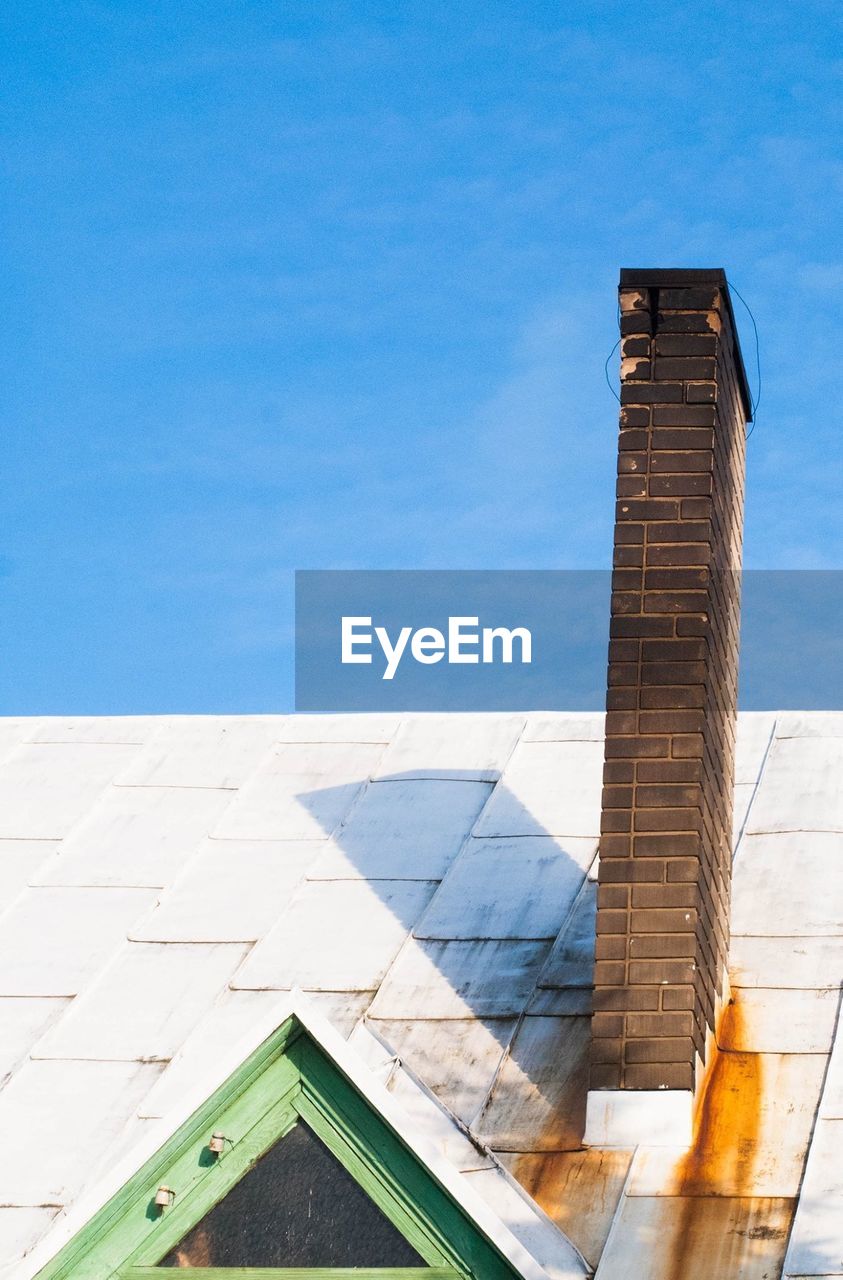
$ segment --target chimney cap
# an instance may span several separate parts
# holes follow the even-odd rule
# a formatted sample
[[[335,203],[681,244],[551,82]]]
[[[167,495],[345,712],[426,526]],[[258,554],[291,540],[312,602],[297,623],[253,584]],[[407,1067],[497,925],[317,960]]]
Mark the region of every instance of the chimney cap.
[[[731,322],[733,337],[733,352],[739,387],[747,423],[753,421],[753,406],[732,305],[726,272],[723,268],[698,269],[678,268],[621,268],[619,288],[681,288],[707,284],[717,286],[722,290]]]

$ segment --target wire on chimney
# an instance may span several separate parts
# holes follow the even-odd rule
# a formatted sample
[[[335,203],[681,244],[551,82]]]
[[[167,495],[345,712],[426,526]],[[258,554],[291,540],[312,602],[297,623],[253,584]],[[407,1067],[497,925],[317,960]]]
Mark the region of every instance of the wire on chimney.
[[[746,437],[747,442],[754,431],[757,421],[757,410],[760,403],[762,382],[761,378],[760,351],[759,337],[756,323],[751,309],[733,282],[729,280],[729,288],[741,302],[748,314],[754,331],[755,343],[757,390],[755,396],[751,397],[753,420]]]

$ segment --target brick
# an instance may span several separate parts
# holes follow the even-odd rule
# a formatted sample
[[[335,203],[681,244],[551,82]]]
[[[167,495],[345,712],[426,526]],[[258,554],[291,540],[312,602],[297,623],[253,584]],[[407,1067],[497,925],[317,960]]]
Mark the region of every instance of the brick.
[[[716,411],[713,406],[693,405],[672,405],[668,407],[657,406],[652,409],[652,423],[654,427],[715,427]]]
[[[604,763],[603,780],[606,785],[630,783],[634,781],[635,775],[635,763],[627,760],[609,760]],[[607,732],[609,732],[608,725],[612,716],[620,714],[626,715],[630,714],[634,717],[636,713],[615,713],[607,713],[606,721],[607,725]]]
[[[655,362],[654,375],[656,380],[689,379],[712,379],[715,374],[715,361],[711,358],[686,356],[679,357],[665,357],[657,358]]]
[[[619,1065],[597,1064],[592,1064],[589,1073],[589,1088],[594,1090],[609,1089],[616,1089],[620,1087],[621,1079],[621,1070]]]
[[[691,356],[716,355],[718,338],[713,335],[679,334],[668,334],[660,333],[655,340],[655,349],[658,354],[664,356]],[[648,352],[650,343],[648,339]]]
[[[665,866],[655,859],[630,857],[628,850],[626,856],[622,855],[615,859],[605,859],[600,868],[600,884],[618,883],[631,884],[645,882],[662,882],[665,872]]]
[[[693,1018],[690,1012],[659,1012],[655,1013],[629,1013],[626,1018],[626,1034],[632,1038],[669,1037],[687,1037],[692,1034]],[[622,1030],[612,1033],[616,1035],[622,1034]],[[617,1015],[601,1015],[605,1017],[612,1017]]]
[[[617,521],[670,521],[679,519],[681,509],[679,500],[665,498],[657,500],[638,500],[618,501],[616,515]]]
[[[593,996],[594,1012],[606,1011],[655,1010],[659,1008],[660,993],[657,984],[649,988],[644,986],[632,987],[595,985]]]
[[[688,1036],[671,1037],[659,1036],[647,1039],[626,1041],[625,1050],[625,1061],[632,1064],[672,1063],[689,1061],[693,1055],[693,1047]]]
[[[622,960],[626,958],[627,946],[627,939],[625,934],[605,934],[595,937],[595,960]]]
[[[711,454],[714,444],[714,430],[705,427],[673,426],[669,428],[658,428],[647,434],[653,449],[659,453],[677,451],[697,451],[705,454],[709,464],[711,460]],[[628,433],[620,432],[621,439]]]
[[[690,497],[681,502],[681,520],[709,520],[712,513],[712,505],[710,497]]]
[[[622,757],[669,757],[671,741],[668,737],[656,736],[640,736],[614,737],[606,740],[606,759]]]
[[[651,472],[648,485],[642,489],[642,495],[649,490],[650,497],[681,497],[706,495],[712,492],[713,480],[711,474],[704,473],[655,475]],[[638,496],[632,493],[628,496]]]
[[[681,403],[685,397],[683,384],[679,382],[663,382],[657,383],[643,382],[641,383],[623,383],[621,387],[621,405],[635,404],[672,403]]]
[[[698,809],[672,808],[668,809],[636,810],[634,817],[634,832],[664,832],[701,830],[702,822]]]
[[[702,763],[698,758],[677,760],[652,760],[641,761],[636,764],[636,774],[638,782],[698,782],[702,776]],[[642,712],[640,716],[642,732],[668,733],[700,730],[704,713],[700,709],[692,711],[672,711]]]
[[[656,521],[647,526],[646,531],[649,556],[649,544],[664,544],[693,542],[712,542],[712,529],[709,520],[695,521],[688,519],[678,519],[674,521],[660,522]]]
[[[622,1037],[624,1030],[624,1017],[623,1013],[601,1012],[595,1014],[592,1021],[592,1034],[595,1038],[604,1037]]]
[[[642,359],[638,357],[621,359],[621,376],[624,381],[630,380],[637,381],[649,381],[651,374],[651,363],[649,359]]]
[[[644,608],[647,613],[676,614],[686,613],[697,614],[704,612],[707,606],[707,593],[703,591],[690,591],[669,590],[665,591],[649,591],[646,595],[644,601]]]
[[[623,339],[621,345],[621,358],[644,357],[649,357],[651,346],[651,340],[649,336],[637,336]]]
[[[683,986],[665,987],[662,992],[662,1007],[666,1010],[693,1010],[695,1003],[695,988],[689,984]]]
[[[633,933],[689,933],[696,927],[696,911],[691,908],[644,908],[633,910],[631,914],[630,927]],[[623,919],[626,921],[626,912]]]
[[[639,689],[638,695],[640,707],[645,710],[699,709],[705,707],[705,689],[704,685],[688,686],[654,686]]]
[[[594,967],[594,980],[595,986],[621,986],[625,983],[626,972],[626,966],[624,962],[608,961],[596,961]],[[680,981],[684,979],[676,979]]]
[[[720,291],[718,286],[707,285],[705,286],[685,286],[673,288],[660,288],[659,293],[659,307],[664,309],[697,310],[709,311],[718,308],[720,304]]]
[[[666,959],[662,960],[630,961],[629,966],[629,981],[632,986],[640,985],[645,987],[658,986],[663,983],[672,984],[680,984],[692,981],[695,970],[693,962],[686,959]]]
[[[660,807],[669,808],[699,806],[702,798],[702,789],[699,784],[667,784],[638,785],[634,790],[636,806],[647,808]]]
[[[674,620],[670,618],[659,618],[639,616],[631,617],[627,616],[612,618],[610,625],[610,636],[614,638],[646,637],[651,638],[665,638],[674,634]]]
[[[645,640],[641,645],[641,657],[645,662],[658,661],[702,661],[707,657],[708,647],[704,640],[697,638],[693,639]]]
[[[670,1089],[691,1090],[693,1086],[693,1077],[691,1061],[680,1063],[668,1063],[629,1065],[625,1067],[623,1075],[624,1087],[643,1090]]]
[[[715,403],[717,390],[715,381],[714,381],[709,382],[687,383],[685,387],[685,399],[689,404],[700,403]]]
[[[647,497],[648,484],[645,476],[625,475],[619,475],[616,484],[616,495],[618,499],[629,498],[643,498]]]
[[[623,545],[614,548],[613,555],[613,567],[643,567],[644,559],[644,548],[640,545]]]
[[[650,334],[652,330],[652,318],[649,312],[636,311],[621,316],[620,331],[623,336],[638,334]]]
[[[720,327],[720,319],[716,312],[678,313],[660,310],[657,314],[656,321],[657,328],[659,333],[719,333]]]
[[[630,545],[643,544],[645,539],[645,524],[627,523],[617,525],[616,529],[615,542],[616,545]]]
[[[651,410],[647,407],[622,406],[620,412],[620,423],[622,428],[631,427],[647,427],[650,423]]]
[[[670,858],[666,865],[667,883],[686,882],[697,883],[700,872],[698,857],[687,857],[679,856]]]
[[[700,684],[705,681],[707,673],[707,663],[698,661],[671,662],[657,661],[642,663],[640,669],[640,681],[642,685],[667,685]],[[638,670],[637,663],[635,669],[636,674]]]
[[[643,584],[649,592],[663,592],[708,591],[711,579],[711,571],[708,566],[701,567],[668,567],[648,568],[643,577]],[[641,588],[641,574],[636,574],[634,579],[636,587]]]
[[[649,432],[644,428],[623,429],[619,435],[619,453],[624,454],[629,452],[638,453],[644,452],[644,461],[646,461],[646,453],[649,443]]]
[[[677,834],[651,833],[633,836],[633,850],[634,858],[658,857],[667,858],[694,856],[699,857],[701,852],[701,837],[698,833],[687,832]]]
[[[679,446],[678,448],[660,449],[654,452],[650,463],[651,471],[655,473],[674,474],[697,472],[709,473],[714,467],[714,456],[711,450],[686,448]],[[648,462],[645,454],[639,461],[638,468],[643,467]],[[639,456],[625,454],[624,457]]]
[[[614,1063],[620,1063],[622,1059],[624,1043],[622,1038],[594,1037],[591,1046],[591,1062],[595,1064]]]
[[[693,566],[710,567],[711,548],[708,542],[677,542],[669,545],[651,545],[646,548],[646,564],[648,568],[664,567],[669,568]],[[643,563],[644,553],[640,561],[636,559],[636,563]]]
[[[693,959],[697,951],[697,939],[694,933],[642,934],[629,938],[628,951],[630,960],[684,958]],[[615,935],[618,940],[626,944],[627,940],[619,935]]]

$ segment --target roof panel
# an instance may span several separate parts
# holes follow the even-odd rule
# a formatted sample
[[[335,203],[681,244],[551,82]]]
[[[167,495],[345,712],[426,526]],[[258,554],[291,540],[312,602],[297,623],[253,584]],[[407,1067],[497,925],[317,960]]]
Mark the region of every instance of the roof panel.
[[[563,1017],[527,1016],[520,1026],[491,1091],[490,1097],[472,1128],[475,1135],[495,1149],[522,1152],[578,1149],[582,1144],[588,1083],[588,1062],[590,1043],[590,1018],[581,1016]]]
[[[781,936],[840,935],[843,931],[843,834],[811,831],[756,835],[745,835],[735,861],[732,889],[732,928],[735,933],[758,936]]]
[[[0,838],[62,839],[117,773],[124,768],[138,748],[132,744],[30,744],[19,747],[0,765]]]
[[[843,768],[843,737],[812,737],[782,738],[776,737],[770,749],[761,786],[752,807],[748,832],[830,831],[843,832],[843,791],[839,784]]]
[[[583,713],[551,712],[532,712],[528,717],[521,739],[526,742],[546,741],[567,742],[582,741],[603,742],[605,733],[605,716],[603,712]]]
[[[69,998],[51,997],[37,998],[15,997],[1,997],[0,1002],[0,1089],[5,1084],[7,1079],[27,1056],[30,1050],[51,1023],[60,1016],[69,1004]]]
[[[483,1104],[516,1025],[515,1020],[475,1019],[459,1020],[390,1020],[377,1022],[377,1033],[395,1052],[418,1079],[465,1125],[469,1125]]]
[[[258,944],[231,985],[240,988],[289,989],[297,985],[307,990],[372,990],[378,986],[405,938],[425,908],[436,886],[435,882],[388,880],[374,881],[307,881],[273,928]]]
[[[710,1087],[695,1148],[690,1152],[666,1147],[639,1148],[633,1166],[627,1194],[634,1196],[727,1196],[748,1194],[779,1197],[797,1196],[826,1064],[822,1055],[733,1053],[720,1052]]]
[[[839,989],[810,990],[762,988],[758,987],[744,989],[732,984],[732,996],[737,1002],[739,1017],[725,1020],[721,1040],[722,1048],[761,1053],[814,1053],[827,1055],[830,1051],[839,1001]]]
[[[829,1063],[820,1108],[820,1114],[826,1118],[843,1119],[843,1026],[838,1019],[834,1045]]]
[[[779,1273],[793,1210],[792,1200],[759,1198],[627,1197],[621,1202],[621,1210],[599,1266],[600,1280],[642,1280],[711,1280],[714,1276],[739,1280],[768,1280]]]
[[[156,941],[213,942],[255,941],[268,932],[324,846],[324,841],[255,841],[206,839],[180,875],[162,895],[158,905],[132,929],[131,936],[134,940]]]
[[[232,793],[224,790],[152,787],[113,787],[104,792],[95,806],[64,842],[56,857],[42,869],[41,882],[46,884],[151,887],[161,887],[173,880],[229,803]]]
[[[776,727],[777,715],[773,712],[742,712],[738,717],[735,758],[735,784],[755,784],[760,776],[761,768],[770,745]]]
[[[37,1057],[112,1060],[168,1060],[177,1052],[192,1029],[216,999],[247,951],[242,945],[199,945],[127,943],[60,1021],[37,1046]]]
[[[520,1186],[501,1168],[497,1166],[468,1172],[466,1178],[470,1184],[505,1222],[543,1268],[550,1280],[572,1280],[587,1273],[570,1242],[543,1214],[538,1213]]]
[[[246,785],[242,788],[219,824],[210,834],[220,838],[239,839],[317,839],[329,836],[344,818],[356,796],[376,766],[384,748],[382,744],[341,743],[280,744],[271,749]]]
[[[380,781],[367,786],[311,873],[313,879],[342,879],[347,878],[440,880],[451,864],[491,792],[491,784],[468,781],[443,781],[428,778],[402,781]]]
[[[43,865],[47,865],[61,846],[60,841],[36,840],[0,840],[0,912],[9,906],[40,871]]]
[[[602,742],[522,742],[516,748],[500,782],[475,827],[474,834],[488,836],[538,835],[583,836],[599,836],[603,757]]]
[[[841,1247],[841,1206],[843,1202],[843,1119],[820,1118],[817,1123],[807,1163],[787,1256],[786,1270],[789,1276],[843,1276],[843,1251]]]
[[[555,938],[576,897],[596,850],[596,841],[533,836],[491,839],[472,837],[449,872],[415,931],[421,938]]]
[[[392,739],[398,730],[400,719],[399,715],[387,715],[363,713],[329,715],[309,714],[283,716],[276,741],[287,743],[357,743],[386,744]]]
[[[6,1274],[6,1267],[19,1261],[45,1233],[55,1217],[58,1210],[52,1207],[17,1207],[1,1206],[0,1211],[0,1274]]]
[[[38,719],[22,717],[15,718],[7,717],[0,717],[0,763],[17,748],[22,744],[31,740],[37,733],[42,721]]]
[[[550,953],[539,979],[540,987],[573,988],[591,988],[593,981],[593,970],[595,950],[597,886],[593,879],[588,879],[584,883],[567,922]]]
[[[242,786],[278,737],[283,718],[274,716],[234,717],[206,716],[171,717],[162,723],[142,752],[138,753],[116,781],[121,785],[140,786],[232,788]]]
[[[843,970],[843,935],[836,937],[750,937],[733,933],[730,940],[729,971],[731,983],[740,988],[759,987],[818,989],[838,988]]]
[[[0,1204],[34,1206],[65,1205],[73,1199],[121,1131],[160,1070],[158,1065],[120,1062],[68,1061],[27,1061],[0,1094],[0,1144],[4,1154],[0,1166]]]
[[[604,1150],[584,1149],[580,1151],[540,1153],[500,1153],[501,1162],[580,1251],[591,1267],[596,1268],[604,1247],[622,1192],[633,1154],[631,1150],[617,1149]]]
[[[492,1160],[488,1153],[482,1151],[474,1144],[437,1100],[417,1083],[410,1073],[399,1065],[391,1074],[387,1086],[390,1092],[416,1126],[417,1130],[437,1146],[442,1153],[460,1171],[472,1171],[491,1167]]]
[[[135,716],[85,716],[71,717],[49,716],[35,722],[37,726],[28,739],[33,742],[44,743],[59,743],[118,744],[143,745],[164,723],[164,717],[139,715]]]
[[[124,889],[36,887],[26,890],[0,920],[0,996],[70,996],[78,993],[95,970],[125,937],[129,928],[155,901],[155,893],[149,890]]]
[[[442,941],[409,939],[391,969],[372,1004],[369,1017],[391,1019],[462,1019],[470,1016],[506,1018],[516,1016],[522,1011],[533,988],[548,947],[547,942],[496,940]]]
[[[799,737],[843,737],[843,711],[814,711],[808,712],[786,711],[778,714],[777,736],[782,738]]]
[[[525,724],[525,716],[450,713],[441,715],[405,717],[397,734],[386,750],[375,774],[375,778],[402,777],[459,779],[495,782],[499,778]]]

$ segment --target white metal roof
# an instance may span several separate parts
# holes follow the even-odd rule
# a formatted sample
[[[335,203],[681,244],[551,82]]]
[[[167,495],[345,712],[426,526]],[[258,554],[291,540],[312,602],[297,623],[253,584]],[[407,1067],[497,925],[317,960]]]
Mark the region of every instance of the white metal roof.
[[[843,960],[843,715],[782,713],[740,716],[731,977],[738,1013],[724,1028],[721,1115],[690,1168],[686,1154],[667,1149],[601,1152],[581,1149],[589,1026],[596,841],[599,824],[602,715],[57,718],[0,721],[0,1259],[13,1277],[23,1256],[158,1122],[191,1097],[211,1045],[238,1043],[296,985],[359,1054],[505,1222],[518,1219],[544,1269],[564,1275],[549,1226],[500,1174],[504,1166],[572,1240],[601,1279],[776,1275],[791,1232],[786,1275],[843,1275],[843,1202],[839,1155],[843,1126],[843,1045],[834,1046]]]

